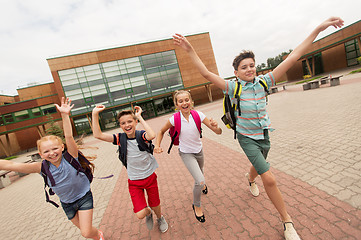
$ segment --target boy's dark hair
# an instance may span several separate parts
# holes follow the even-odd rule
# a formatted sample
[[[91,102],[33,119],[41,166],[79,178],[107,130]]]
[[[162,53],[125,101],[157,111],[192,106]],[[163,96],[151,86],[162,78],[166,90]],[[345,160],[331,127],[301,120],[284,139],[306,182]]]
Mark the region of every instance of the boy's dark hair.
[[[124,110],[120,112],[117,114],[117,120],[118,120],[123,116],[127,115],[131,115],[135,121],[136,119],[137,121],[137,118],[134,114],[132,110]]]
[[[234,70],[236,70],[237,72],[240,63],[241,61],[247,58],[252,58],[255,62],[255,56],[253,52],[248,50],[242,50],[242,51],[234,60],[232,66],[233,64]]]

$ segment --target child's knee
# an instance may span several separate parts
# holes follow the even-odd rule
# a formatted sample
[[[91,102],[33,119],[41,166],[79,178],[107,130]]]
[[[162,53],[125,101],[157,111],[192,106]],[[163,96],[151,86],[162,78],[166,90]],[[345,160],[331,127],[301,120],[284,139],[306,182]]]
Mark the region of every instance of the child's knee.
[[[150,214],[150,209],[147,207],[135,213],[135,215],[136,215],[138,219],[144,219],[144,217]]]

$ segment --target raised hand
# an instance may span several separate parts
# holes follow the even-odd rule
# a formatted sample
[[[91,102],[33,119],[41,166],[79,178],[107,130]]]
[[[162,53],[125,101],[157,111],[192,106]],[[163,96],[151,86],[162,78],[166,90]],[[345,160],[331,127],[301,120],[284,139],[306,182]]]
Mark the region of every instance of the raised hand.
[[[141,118],[142,108],[140,106],[136,106],[134,107],[135,111],[135,114],[134,115],[139,119],[140,116]]]
[[[98,114],[104,110],[105,108],[105,106],[103,105],[97,105],[97,106],[93,108],[92,112]]]
[[[184,49],[184,50],[189,51],[192,49],[192,46],[185,37],[180,34],[177,34],[173,35],[173,42],[174,44],[179,46]]]
[[[57,105],[59,104],[54,104],[59,112],[62,114],[68,114],[69,116],[71,109],[75,106],[73,105],[75,104],[71,105],[71,100],[68,99],[70,98],[66,98],[62,97],[61,102],[61,106]]]
[[[330,18],[326,20],[322,23],[319,26],[320,31],[322,31],[326,29],[330,26],[334,26],[336,28],[340,28],[344,25],[344,21],[339,17],[330,17]]]

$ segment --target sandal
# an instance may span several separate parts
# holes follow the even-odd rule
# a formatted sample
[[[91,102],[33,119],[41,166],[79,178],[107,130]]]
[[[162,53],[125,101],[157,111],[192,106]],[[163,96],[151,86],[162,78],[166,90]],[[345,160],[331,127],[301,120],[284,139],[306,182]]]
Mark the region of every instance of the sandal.
[[[196,218],[199,222],[204,223],[205,222],[205,218],[204,214],[201,216],[197,216],[195,211],[194,204],[192,204],[192,207]]]
[[[205,187],[206,188],[202,190],[203,195],[204,194],[207,194],[208,193],[208,189],[206,184]]]

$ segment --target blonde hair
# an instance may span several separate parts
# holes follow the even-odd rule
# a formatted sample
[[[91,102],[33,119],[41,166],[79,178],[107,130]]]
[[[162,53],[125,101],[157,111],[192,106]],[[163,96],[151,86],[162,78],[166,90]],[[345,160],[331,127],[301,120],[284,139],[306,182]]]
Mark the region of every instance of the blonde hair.
[[[57,142],[61,145],[65,145],[65,149],[66,148],[66,144],[63,143],[63,141],[60,137],[53,135],[49,135],[42,137],[38,140],[37,141],[37,147],[39,152],[41,152],[41,148],[40,147],[42,142],[49,141],[53,141]],[[91,161],[89,165],[84,161],[80,158],[79,157],[79,162],[83,168],[84,169],[89,168],[93,173],[95,166]],[[90,161],[95,159],[95,157],[91,156],[84,156]],[[77,146],[79,150],[79,146],[77,144]]]
[[[192,99],[191,93],[189,91],[183,90],[176,90],[174,93],[173,97],[173,101],[176,108],[177,106],[177,99],[178,95],[186,93],[186,95],[187,93],[189,97],[193,105],[194,105],[194,103]]]
[[[61,138],[57,136],[53,135],[49,135],[45,136],[41,138],[38,140],[37,141],[37,147],[39,152],[41,151],[40,147],[42,142],[49,141],[57,141],[60,145],[64,143],[63,142]]]

